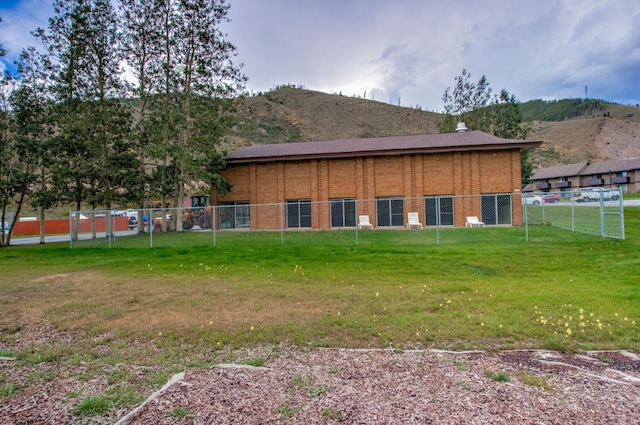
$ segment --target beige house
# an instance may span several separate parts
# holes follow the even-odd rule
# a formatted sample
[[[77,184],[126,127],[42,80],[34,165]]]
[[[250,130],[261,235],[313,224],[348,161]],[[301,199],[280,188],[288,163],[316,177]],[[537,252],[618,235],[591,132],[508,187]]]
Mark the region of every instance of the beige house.
[[[595,163],[585,162],[537,169],[532,176],[532,183],[523,190],[527,191],[557,192],[566,193],[581,187],[622,188],[624,193],[635,193],[640,191],[640,158],[626,159]]]

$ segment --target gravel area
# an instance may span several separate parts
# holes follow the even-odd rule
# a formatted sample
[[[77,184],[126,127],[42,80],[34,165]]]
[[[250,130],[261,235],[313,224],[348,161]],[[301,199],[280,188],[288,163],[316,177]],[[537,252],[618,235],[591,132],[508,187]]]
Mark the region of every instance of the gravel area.
[[[266,359],[263,367],[222,364],[207,369],[191,368],[178,375],[151,399],[138,403],[138,408],[112,409],[107,414],[85,417],[71,413],[81,399],[93,394],[103,394],[115,385],[107,379],[116,370],[126,371],[129,380],[144,379],[155,369],[122,365],[106,366],[96,372],[96,365],[61,366],[56,362],[46,362],[28,368],[11,359],[0,359],[0,374],[4,383],[16,383],[18,389],[15,394],[3,395],[0,401],[0,424],[64,424],[87,423],[166,424],[323,424],[328,423],[375,424],[638,424],[640,420],[640,357],[635,353],[622,351],[569,354],[545,351],[470,352],[318,349],[301,350],[289,347],[271,349],[257,350],[252,357]],[[93,368],[90,380],[82,380],[83,369]],[[33,379],[34,373],[51,378],[39,381]]]

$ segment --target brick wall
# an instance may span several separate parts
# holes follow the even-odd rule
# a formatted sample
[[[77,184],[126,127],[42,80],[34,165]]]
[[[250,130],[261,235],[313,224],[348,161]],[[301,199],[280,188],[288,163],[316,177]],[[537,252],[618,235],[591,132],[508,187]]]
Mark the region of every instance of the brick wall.
[[[316,159],[304,161],[282,161],[254,164],[237,164],[224,170],[223,174],[233,185],[230,193],[223,196],[213,196],[212,202],[247,201],[252,204],[282,203],[288,200],[309,200],[313,202],[344,198],[373,199],[380,197],[399,197],[408,198],[439,195],[474,195],[496,193],[513,193],[521,189],[520,150],[479,151],[348,158],[340,159]],[[481,216],[480,197],[456,198],[455,210],[456,226],[463,226],[467,215]],[[251,227],[264,229],[279,228],[279,216],[268,208],[252,209]],[[314,206],[312,210],[313,228],[330,228],[329,213],[326,206]],[[407,210],[419,211],[420,219],[424,223],[424,208],[421,201],[408,201]],[[513,201],[512,224],[521,224],[521,203]],[[359,214],[375,215],[375,205],[366,202],[359,211]]]

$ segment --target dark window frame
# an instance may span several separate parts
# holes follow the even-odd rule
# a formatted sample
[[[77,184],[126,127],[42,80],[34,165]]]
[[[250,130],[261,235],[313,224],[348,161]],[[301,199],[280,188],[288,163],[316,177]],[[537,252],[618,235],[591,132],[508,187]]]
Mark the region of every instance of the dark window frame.
[[[233,201],[231,202],[220,202],[218,206],[218,225],[220,229],[225,229],[250,228],[250,205],[249,201]],[[242,213],[246,210],[246,216]]]
[[[312,228],[312,222],[311,201],[307,199],[301,199],[297,200],[286,200],[286,224],[287,228]]]
[[[355,228],[357,224],[356,215],[357,210],[355,198],[343,198],[339,199],[330,199],[330,228]]]
[[[404,226],[404,197],[381,197],[376,199],[376,219],[377,227],[400,227]]]
[[[451,195],[440,195],[442,196],[428,197],[424,197],[425,223],[426,226],[454,226],[455,220],[455,208],[454,197]]]
[[[512,213],[513,209],[512,204],[512,198],[511,194],[481,194],[481,221],[488,225],[512,225]]]

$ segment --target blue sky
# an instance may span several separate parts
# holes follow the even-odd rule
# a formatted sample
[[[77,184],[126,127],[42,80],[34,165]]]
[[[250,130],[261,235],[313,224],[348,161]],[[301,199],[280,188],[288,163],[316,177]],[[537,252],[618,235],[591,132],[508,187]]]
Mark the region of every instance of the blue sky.
[[[585,85],[590,97],[634,105],[640,103],[640,0],[540,0],[534,1],[494,0],[323,0],[231,0],[230,21],[223,29],[239,51],[238,61],[244,64],[244,72],[249,78],[248,89],[256,92],[269,90],[275,85],[289,83],[324,92],[363,96],[381,101],[432,110],[441,110],[443,91],[465,67],[476,79],[485,74],[495,91],[505,88],[524,101],[539,98],[546,100],[585,96]],[[9,54],[4,64],[14,61],[22,47],[35,43],[28,32],[40,26],[46,27],[52,8],[50,0],[2,0],[0,7],[0,42]]]

